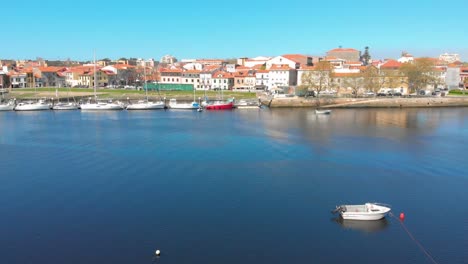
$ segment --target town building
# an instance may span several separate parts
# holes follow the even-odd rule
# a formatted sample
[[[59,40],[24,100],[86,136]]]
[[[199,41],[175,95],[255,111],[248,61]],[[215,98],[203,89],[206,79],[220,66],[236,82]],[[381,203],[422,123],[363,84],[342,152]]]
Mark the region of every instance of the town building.
[[[223,71],[216,71],[212,76],[212,90],[232,90],[232,89],[234,85],[234,74]]]
[[[283,87],[296,86],[297,84],[297,72],[295,68],[290,67],[290,65],[286,64],[273,64],[269,69],[269,80],[268,85],[269,85],[268,89],[270,90],[274,87]]]
[[[448,63],[452,63],[454,62],[461,61],[460,55],[458,54],[453,54],[455,53],[450,54],[448,53],[444,53],[439,56],[439,60],[444,61]]]
[[[333,49],[327,52],[326,56],[329,57],[333,57],[345,60],[346,61],[360,61],[361,56],[361,52],[355,49],[349,48],[336,48],[338,49]]]
[[[255,89],[258,90],[266,90],[270,87],[269,82],[269,71],[267,70],[257,70],[255,73],[256,80]]]
[[[182,84],[189,84],[193,86],[193,88],[198,89],[202,88],[201,87],[200,76],[201,71],[195,70],[186,70],[188,71],[183,71],[181,77]]]

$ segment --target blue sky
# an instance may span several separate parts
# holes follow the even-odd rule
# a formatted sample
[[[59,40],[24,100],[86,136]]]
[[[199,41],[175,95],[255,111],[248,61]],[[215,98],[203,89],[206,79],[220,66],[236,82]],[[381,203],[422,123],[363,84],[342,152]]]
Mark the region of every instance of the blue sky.
[[[48,1],[7,1],[0,6],[4,33],[0,41],[0,58],[32,59],[38,57],[49,59],[65,59],[90,60],[95,49],[98,58],[140,57],[158,59],[167,53],[180,58],[222,58],[264,56],[272,56],[290,53],[299,53],[322,56],[327,50],[340,46],[361,49],[368,45],[373,58],[397,58],[403,49],[417,56],[436,56],[444,52],[459,53],[464,61],[468,61],[468,36],[466,32],[468,1],[399,1],[322,1],[284,0],[280,1],[246,0],[224,1],[129,1],[125,4],[115,1],[61,1],[52,0]]]

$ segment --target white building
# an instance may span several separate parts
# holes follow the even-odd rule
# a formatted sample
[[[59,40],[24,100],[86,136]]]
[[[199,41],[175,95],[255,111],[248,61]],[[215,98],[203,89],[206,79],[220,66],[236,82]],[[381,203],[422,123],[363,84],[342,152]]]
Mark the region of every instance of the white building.
[[[452,63],[457,61],[461,61],[460,55],[458,54],[454,54],[444,53],[439,56],[439,60],[444,61],[448,63]]]
[[[272,59],[271,57],[267,57],[259,56],[260,57],[250,58],[240,58],[237,60],[237,64],[242,66],[249,67],[254,67],[258,65],[262,65],[266,64],[266,62]]]
[[[273,88],[273,87],[296,86],[297,84],[297,71],[293,68],[291,67],[287,64],[273,64],[269,69],[269,77],[268,88],[269,90]]]
[[[267,70],[259,70],[255,73],[256,81],[255,88],[258,89],[268,89],[269,86],[270,88],[269,81],[269,71]]]
[[[137,66],[144,67],[149,67],[154,68],[155,64],[155,63],[154,59],[151,58],[146,60],[139,58],[138,58],[136,62]]]
[[[414,56],[411,56],[413,55],[407,53],[403,53],[401,58],[398,59],[398,62],[403,63],[411,62],[414,61]]]
[[[185,69],[188,70],[194,70],[201,71],[203,69],[203,65],[200,63],[195,62],[191,62],[186,64],[182,67]]]
[[[312,65],[313,58],[312,57],[299,54],[286,54],[284,55],[275,57],[271,59],[266,62],[266,69],[270,69],[274,64],[279,65],[287,65],[291,68],[293,69],[297,69],[301,67],[302,66]]]
[[[177,62],[177,59],[173,56],[170,55],[166,55],[162,57],[160,61],[162,63],[169,64],[173,64]]]

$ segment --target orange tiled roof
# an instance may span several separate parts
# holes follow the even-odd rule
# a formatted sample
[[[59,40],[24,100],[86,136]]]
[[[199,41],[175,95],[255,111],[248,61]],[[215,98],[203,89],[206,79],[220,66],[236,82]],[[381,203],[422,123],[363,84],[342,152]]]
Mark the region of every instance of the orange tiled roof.
[[[336,77],[357,77],[361,74],[359,73],[334,73],[333,76]]]
[[[299,54],[286,54],[281,56],[287,59],[288,59],[297,63],[303,64],[307,64],[307,62],[308,56]]]
[[[379,67],[386,69],[393,69],[400,68],[402,65],[403,64],[395,60],[389,60],[382,65]]]
[[[284,64],[273,64],[270,68],[269,70],[271,71],[280,70],[289,70],[292,69],[288,66],[290,65]]]
[[[234,75],[231,73],[222,71],[218,71],[214,73],[213,72],[212,78],[234,78]]]

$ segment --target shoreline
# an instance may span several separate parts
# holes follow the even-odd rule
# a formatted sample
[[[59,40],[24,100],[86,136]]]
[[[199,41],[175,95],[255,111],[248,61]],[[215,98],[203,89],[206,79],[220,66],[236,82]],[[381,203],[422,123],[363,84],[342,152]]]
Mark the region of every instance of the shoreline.
[[[272,108],[332,108],[330,109],[337,108],[410,108],[455,107],[468,107],[468,97],[455,97],[450,96],[446,97],[429,97],[407,98],[396,97],[394,98],[338,98],[326,97],[318,99],[314,98],[293,97],[287,98],[270,98],[262,97],[261,100],[262,104]]]

